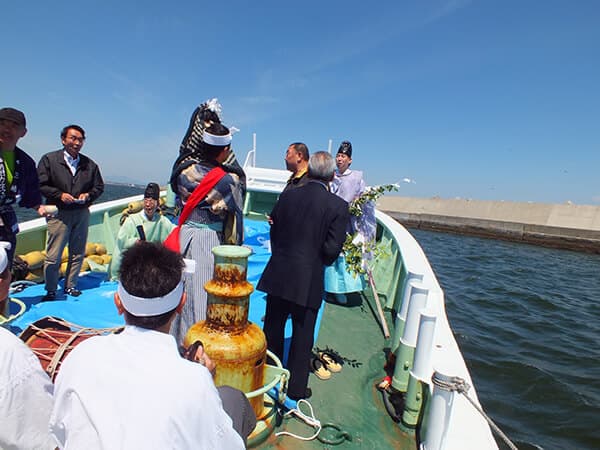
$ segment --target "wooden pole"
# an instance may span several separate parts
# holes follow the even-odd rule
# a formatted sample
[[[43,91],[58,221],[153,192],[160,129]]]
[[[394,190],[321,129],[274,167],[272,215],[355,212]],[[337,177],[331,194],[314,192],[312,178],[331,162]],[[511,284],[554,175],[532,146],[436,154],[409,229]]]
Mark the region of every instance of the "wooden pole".
[[[367,268],[367,272],[369,283],[373,292],[374,297],[376,302],[377,309],[384,334],[385,339],[390,337],[390,333],[381,305],[372,274],[370,268]]]

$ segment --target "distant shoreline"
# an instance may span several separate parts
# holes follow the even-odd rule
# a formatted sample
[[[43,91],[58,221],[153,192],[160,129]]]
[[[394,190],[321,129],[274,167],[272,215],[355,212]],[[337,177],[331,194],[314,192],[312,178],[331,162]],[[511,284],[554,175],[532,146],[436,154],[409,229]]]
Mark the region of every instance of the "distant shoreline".
[[[406,227],[424,229],[493,238],[544,246],[554,248],[566,249],[591,253],[600,253],[600,206],[565,204],[554,204],[431,198],[416,198],[392,196],[383,196],[377,203],[378,209],[387,213]]]
[[[111,181],[105,181],[105,184],[108,184],[116,186],[124,186],[131,187],[142,188],[146,187],[142,184],[132,183],[123,182]]]
[[[105,187],[104,192],[97,201],[99,203],[140,194],[144,192],[145,185],[139,185],[130,183],[126,183],[109,181],[105,181]],[[16,206],[15,209],[19,223],[34,219],[39,218],[37,212],[29,208],[24,208]]]

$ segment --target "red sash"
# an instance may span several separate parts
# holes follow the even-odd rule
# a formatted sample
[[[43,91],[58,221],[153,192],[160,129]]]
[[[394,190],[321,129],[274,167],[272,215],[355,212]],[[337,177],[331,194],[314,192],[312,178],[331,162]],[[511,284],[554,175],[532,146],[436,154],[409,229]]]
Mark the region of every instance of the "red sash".
[[[194,190],[188,199],[178,220],[178,224],[167,237],[163,243],[164,246],[169,249],[176,252],[181,252],[180,241],[180,231],[181,227],[185,222],[193,210],[206,196],[226,174],[226,172],[220,167],[216,167],[209,171]]]

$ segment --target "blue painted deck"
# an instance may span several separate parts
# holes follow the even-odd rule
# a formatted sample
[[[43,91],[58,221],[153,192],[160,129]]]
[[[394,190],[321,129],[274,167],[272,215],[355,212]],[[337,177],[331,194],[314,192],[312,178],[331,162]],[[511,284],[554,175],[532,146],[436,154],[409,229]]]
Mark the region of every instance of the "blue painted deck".
[[[392,448],[417,449],[414,440],[402,436],[387,415],[380,399],[380,395],[375,386],[381,378],[385,358],[383,349],[387,344],[373,315],[374,307],[370,296],[363,296],[358,303],[345,307],[324,303],[319,313],[315,336],[315,347],[335,349],[345,360],[344,370],[325,382],[310,374],[309,384],[314,393],[311,402],[319,419],[324,423],[332,423],[349,434],[352,440],[344,442],[339,448],[363,448],[368,445],[372,450],[380,450]],[[106,280],[106,273],[91,272],[80,278],[79,288],[84,292],[78,298],[71,297],[53,302],[39,302],[45,291],[43,285],[35,285],[13,295],[28,305],[25,314],[11,323],[12,331],[18,334],[32,322],[47,316],[56,316],[81,326],[97,328],[123,326],[123,318],[117,314],[113,299],[117,284]],[[255,286],[269,257],[269,225],[263,221],[245,220],[245,244],[254,249],[248,263],[248,280]],[[261,326],[265,308],[265,293],[254,291],[250,299],[249,320]],[[288,436],[277,436],[273,434],[257,447],[264,449],[299,448],[298,441]],[[288,431],[304,436],[311,436],[314,432],[313,428],[298,420],[286,420],[278,427],[278,431]],[[325,444],[317,440],[302,442],[301,447],[308,449],[323,449]],[[286,329],[286,347],[290,347],[291,325],[289,320]],[[296,406],[296,402],[287,399],[284,406],[289,409]],[[325,435],[331,438],[335,431],[330,429]]]
[[[26,328],[30,323],[47,316],[54,316],[84,327],[99,328],[106,328],[124,325],[123,317],[118,314],[112,300],[118,284],[108,280],[105,272],[90,272],[80,277],[78,288],[82,290],[82,295],[78,297],[67,296],[62,299],[51,302],[40,302],[41,298],[45,293],[43,284],[31,286],[22,291],[10,296],[19,299],[27,305],[27,309],[25,313],[10,324],[12,331],[18,334]],[[249,259],[247,278],[255,287],[270,256],[269,225],[266,221],[246,220],[244,224],[245,228],[245,239],[244,244],[252,248],[253,252]],[[255,290],[250,297],[249,320],[262,326],[262,321],[265,311],[265,293]],[[286,328],[286,348],[288,347],[291,334],[291,323],[289,319]],[[323,306],[319,313],[315,334],[316,341],[323,310]],[[11,313],[17,312],[11,309]]]

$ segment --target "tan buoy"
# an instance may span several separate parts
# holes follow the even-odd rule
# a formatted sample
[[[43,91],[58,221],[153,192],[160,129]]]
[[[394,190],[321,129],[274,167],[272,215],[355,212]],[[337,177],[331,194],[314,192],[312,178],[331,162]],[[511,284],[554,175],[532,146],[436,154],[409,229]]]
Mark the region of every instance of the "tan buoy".
[[[202,342],[206,353],[216,364],[215,384],[232,386],[246,393],[254,391],[263,387],[267,347],[265,335],[260,327],[248,321],[249,298],[254,289],[251,283],[247,282],[247,265],[251,250],[243,246],[223,245],[212,249],[215,261],[213,279],[207,282],[204,287],[207,292],[207,319],[190,326],[183,343],[187,348],[197,340]],[[263,414],[264,405],[263,396],[249,399],[255,413],[260,418]]]

